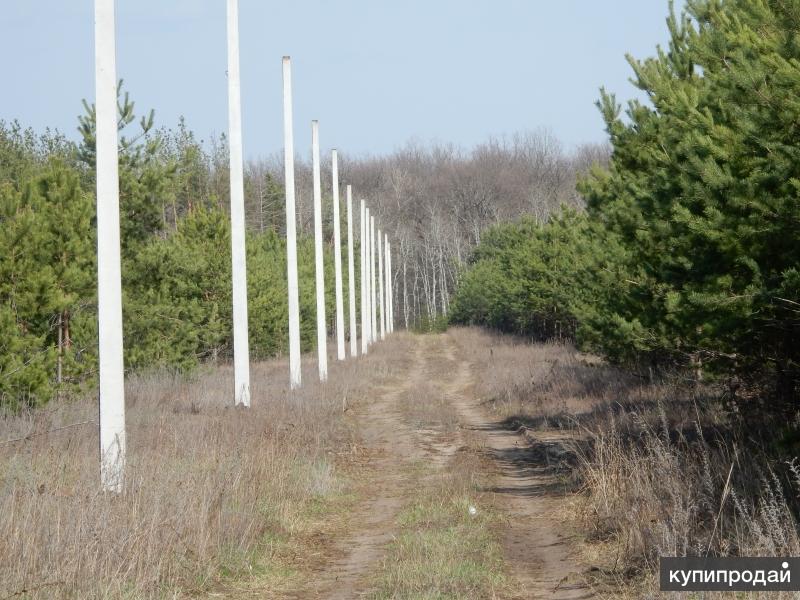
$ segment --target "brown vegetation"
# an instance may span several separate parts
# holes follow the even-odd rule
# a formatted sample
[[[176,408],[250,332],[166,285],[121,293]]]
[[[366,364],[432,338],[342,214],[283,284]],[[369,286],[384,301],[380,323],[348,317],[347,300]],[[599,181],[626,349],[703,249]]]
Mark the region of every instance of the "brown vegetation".
[[[535,344],[474,329],[454,329],[445,336],[422,338],[401,334],[374,348],[366,359],[337,364],[326,387],[314,383],[315,364],[308,360],[305,387],[295,395],[287,391],[285,361],[255,365],[252,410],[228,408],[232,376],[228,367],[210,368],[189,381],[164,373],[132,376],[128,381],[129,465],[126,493],[118,497],[99,493],[94,401],[56,401],[44,409],[0,419],[0,597],[177,598],[205,594],[291,597],[308,588],[314,597],[339,585],[332,575],[351,572],[351,586],[381,597],[433,592],[459,597],[510,596],[523,579],[510,567],[522,546],[504,542],[524,530],[534,543],[545,525],[535,518],[522,527],[509,507],[547,503],[548,527],[566,539],[580,530],[580,542],[560,542],[573,570],[590,564],[595,588],[635,597],[656,595],[655,569],[659,555],[795,555],[800,551],[794,497],[800,486],[787,439],[779,443],[742,426],[719,406],[714,389],[674,381],[653,383],[625,374],[564,344]],[[543,497],[498,484],[503,475],[485,443],[500,426],[522,433],[531,445],[507,459],[535,461]],[[377,539],[367,555],[347,556],[348,540]],[[384,509],[380,533],[363,525]],[[525,561],[534,583],[540,585],[541,567]],[[485,411],[494,417],[477,426]]]
[[[471,329],[454,329],[451,334],[479,371],[486,374],[478,389],[482,401],[510,428],[525,427],[534,444],[539,430],[561,429],[574,460],[559,464],[575,491],[574,504],[580,509],[565,516],[580,525],[585,535],[584,554],[595,562],[599,583],[623,585],[631,596],[652,595],[657,589],[656,573],[658,556],[708,555],[795,556],[800,550],[795,508],[800,476],[789,446],[746,426],[720,408],[719,390],[678,381],[649,382],[621,372],[562,344],[529,344],[524,341]]]
[[[347,505],[348,480],[343,469],[357,446],[353,429],[342,416],[349,403],[367,395],[363,375],[369,368],[373,384],[389,373],[393,342],[388,342],[362,360],[337,364],[326,387],[316,383],[316,365],[308,361],[303,390],[288,393],[288,366],[281,360],[253,366],[253,408],[249,410],[231,408],[232,373],[228,367],[210,368],[190,381],[164,373],[132,376],[127,385],[129,462],[126,489],[120,497],[99,492],[95,401],[53,401],[46,409],[0,419],[0,482],[0,597],[21,596],[28,598],[183,597],[212,589],[223,594],[266,581],[273,592],[290,583],[305,566],[311,552],[299,551],[312,544],[323,512],[328,530]]]

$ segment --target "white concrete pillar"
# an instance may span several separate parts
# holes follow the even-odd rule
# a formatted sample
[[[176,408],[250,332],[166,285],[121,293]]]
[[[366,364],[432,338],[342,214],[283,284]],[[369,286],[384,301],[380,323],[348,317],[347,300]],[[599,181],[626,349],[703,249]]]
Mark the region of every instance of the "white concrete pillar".
[[[290,385],[291,389],[298,389],[301,384],[300,325],[299,308],[299,296],[296,239],[295,189],[292,100],[291,65],[290,57],[286,56],[282,60],[283,72],[284,141],[285,185],[286,213],[286,239],[289,327],[289,345]]]
[[[373,343],[378,341],[377,310],[376,261],[375,234],[375,220],[374,216],[370,216],[369,224],[370,228],[370,255],[369,259],[370,271],[370,288],[371,298],[370,302],[371,314],[371,339]]]
[[[367,347],[371,346],[373,341],[372,334],[372,296],[371,292],[372,288],[371,276],[372,266],[370,263],[371,249],[370,226],[370,210],[367,206],[365,214],[365,282],[367,313],[366,325],[365,329],[367,341]]]
[[[234,404],[250,407],[249,353],[245,233],[242,132],[239,56],[239,25],[238,0],[228,0],[227,5],[228,41],[228,85],[229,131],[230,193],[232,272],[234,371]]]
[[[346,360],[344,323],[342,277],[340,221],[339,190],[338,163],[338,154],[335,148],[332,152],[332,185],[334,238],[335,295],[337,352],[337,360]]]
[[[319,125],[317,120],[312,120],[312,158],[313,180],[314,223],[315,257],[317,328],[318,362],[320,381],[325,382],[327,378],[327,337],[325,307],[324,274],[323,253],[321,202],[321,186],[319,136]]]
[[[386,336],[386,312],[384,276],[384,245],[382,232],[379,228],[377,232],[378,244],[378,281],[380,317],[380,339],[384,340]]]
[[[390,333],[394,333],[394,325],[395,321],[394,312],[394,294],[393,261],[391,249],[392,247],[390,242],[389,244],[388,263],[389,267],[387,277],[389,292],[388,296],[389,300],[389,329]]]
[[[96,158],[98,297],[99,361],[99,422],[101,487],[104,491],[120,493],[123,489],[126,453],[121,274],[119,204],[116,52],[115,41],[115,0],[95,0]]]
[[[386,317],[386,329],[387,337],[391,332],[391,311],[390,288],[390,245],[388,239],[388,235],[384,233],[384,281],[385,295]]]
[[[358,332],[356,314],[355,289],[354,252],[353,227],[352,202],[352,185],[347,185],[346,192],[347,214],[348,248],[348,288],[349,328],[350,352],[351,356],[356,357],[358,353]]]
[[[386,330],[387,334],[390,334],[392,330],[391,325],[391,262],[390,246],[388,234],[384,234],[384,260],[385,290],[386,297],[385,301],[386,307]]]
[[[366,227],[365,227],[367,211],[363,198],[360,202],[360,220],[359,224],[360,228],[360,254],[359,258],[360,266],[360,298],[361,320],[362,329],[361,332],[361,350],[362,354],[368,353],[368,310],[367,287],[366,252],[367,248],[366,239]]]

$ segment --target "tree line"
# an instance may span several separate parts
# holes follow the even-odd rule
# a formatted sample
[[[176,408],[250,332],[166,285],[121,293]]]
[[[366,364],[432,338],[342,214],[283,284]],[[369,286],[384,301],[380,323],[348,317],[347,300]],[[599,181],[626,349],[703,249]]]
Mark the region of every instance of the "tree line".
[[[205,361],[227,360],[232,352],[228,150],[225,135],[200,141],[182,119],[174,129],[156,127],[153,111],[138,117],[132,99],[120,88],[120,192],[126,369],[164,368],[190,370]],[[55,393],[93,384],[96,367],[96,262],[94,138],[94,108],[86,103],[79,124],[80,140],[77,144],[53,130],[38,134],[15,123],[0,122],[0,368],[0,404],[14,406],[44,402]],[[366,198],[388,234],[396,241],[394,271],[396,318],[408,327],[428,326],[447,315],[466,260],[488,226],[530,213],[542,222],[560,205],[582,203],[574,188],[578,173],[607,155],[605,146],[585,146],[570,154],[546,131],[492,140],[467,151],[452,146],[411,144],[384,157],[341,157],[340,176],[353,184],[356,199]],[[285,353],[288,345],[285,240],[285,200],[282,155],[246,163],[245,174],[250,347],[256,360]],[[302,349],[315,348],[313,248],[313,213],[310,159],[296,163],[298,243]],[[330,174],[323,170],[326,299],[329,331],[333,332],[333,216]]]
[[[583,206],[583,201],[575,188],[578,176],[595,163],[605,164],[609,152],[605,144],[587,144],[569,151],[546,129],[492,139],[468,149],[446,144],[425,145],[415,141],[383,156],[342,156],[341,176],[352,183],[356,196],[369,198],[376,215],[396,244],[395,285],[396,318],[406,327],[428,327],[437,322],[444,323],[450,310],[451,299],[470,254],[488,227],[527,215],[543,222],[562,205]],[[310,162],[300,160],[295,168],[298,185],[298,226],[309,231],[313,217],[309,192],[311,177]],[[248,170],[279,184],[282,180],[282,157],[276,156],[250,163]],[[250,222],[257,222],[259,212],[252,206]]]
[[[38,135],[16,123],[0,123],[0,408],[44,403],[56,393],[67,393],[93,383],[97,367],[96,234],[95,219],[94,108],[87,105],[79,124],[82,142],[74,143],[54,131]],[[204,145],[181,123],[175,131],[155,130],[153,113],[137,121],[133,103],[125,93],[120,96],[120,199],[123,272],[123,302],[126,369],[166,368],[187,371],[204,361],[229,358],[232,346],[230,224],[227,212],[227,152],[224,136]],[[255,211],[256,222],[251,222],[247,242],[250,349],[255,359],[284,354],[288,345],[286,326],[288,319],[285,242],[277,227],[278,215]],[[302,346],[306,351],[315,345],[313,238],[300,234],[298,252]],[[333,315],[333,248],[328,246],[325,264],[327,315]],[[284,190],[268,178],[259,179],[264,206],[274,207]]]
[[[612,94],[603,91],[599,103],[613,150],[607,167],[596,166],[577,186],[587,205],[582,211],[565,209],[546,222],[529,218],[496,227],[485,233],[472,255],[453,302],[453,321],[477,323],[543,338],[565,336],[620,363],[646,370],[676,367],[698,377],[726,377],[733,398],[768,385],[776,396],[789,400],[797,397],[800,320],[800,153],[798,130],[800,126],[800,47],[797,43],[800,3],[738,0],[698,0],[687,2],[686,13],[668,18],[670,45],[648,60],[630,59],[636,86],[647,94],[649,102],[630,102],[624,112]]]

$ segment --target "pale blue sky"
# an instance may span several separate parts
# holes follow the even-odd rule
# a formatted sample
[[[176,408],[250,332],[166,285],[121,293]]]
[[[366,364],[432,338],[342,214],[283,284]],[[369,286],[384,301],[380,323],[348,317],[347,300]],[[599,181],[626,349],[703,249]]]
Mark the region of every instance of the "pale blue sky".
[[[296,149],[301,153],[310,142],[310,119],[320,118],[322,146],[359,154],[388,152],[411,139],[471,145],[494,135],[546,127],[569,146],[606,139],[595,103],[601,84],[625,99],[635,95],[624,53],[642,57],[654,54],[656,44],[666,42],[667,0],[283,0],[240,0],[243,112],[245,154],[251,159],[278,151],[282,147],[281,56],[293,56]],[[158,125],[174,125],[181,114],[201,137],[225,131],[227,121],[225,0],[117,0],[118,71],[140,110],[155,108]],[[3,0],[0,21],[0,56],[3,86],[0,92],[0,120],[16,119],[37,129],[54,126],[74,137],[81,98],[93,99],[93,0]]]

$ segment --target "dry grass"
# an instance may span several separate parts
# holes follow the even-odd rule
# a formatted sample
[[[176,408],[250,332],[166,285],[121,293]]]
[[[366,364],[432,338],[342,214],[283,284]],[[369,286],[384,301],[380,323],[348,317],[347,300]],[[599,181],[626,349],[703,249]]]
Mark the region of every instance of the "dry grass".
[[[557,343],[531,344],[520,338],[492,334],[476,328],[456,328],[449,330],[460,348],[480,373],[475,392],[490,409],[502,418],[523,420],[528,424],[571,428],[576,425],[574,415],[581,415],[616,398],[616,391],[629,384],[629,378],[605,366],[595,357],[577,352],[570,345]]]
[[[404,417],[411,427],[415,429],[430,429],[440,432],[451,433],[456,430],[458,423],[457,415],[452,409],[451,402],[443,391],[431,383],[424,383],[415,387],[413,394],[404,395],[399,403],[399,407]]]
[[[533,344],[472,329],[455,329],[452,335],[481,371],[480,395],[509,427],[560,428],[576,439],[581,450],[573,475],[582,485],[574,518],[586,533],[585,555],[597,561],[605,583],[614,580],[629,597],[658,597],[656,574],[658,556],[738,555],[743,556],[797,556],[800,552],[797,515],[800,470],[794,465],[792,448],[776,444],[774,434],[763,435],[754,427],[737,422],[718,407],[718,390],[694,387],[678,382],[651,384],[620,372],[563,344]]]
[[[581,457],[580,473],[588,492],[584,504],[584,520],[590,539],[605,540],[614,557],[608,573],[616,578],[640,571],[646,576],[639,583],[641,592],[653,593],[657,586],[654,574],[659,556],[797,556],[800,549],[795,500],[785,494],[796,495],[800,487],[800,474],[795,467],[788,468],[773,456],[765,455],[759,447],[741,433],[724,429],[725,423],[716,422],[698,405],[694,423],[686,424],[668,408],[674,389],[665,386],[662,390],[665,400],[654,407],[608,411],[605,422],[599,422],[591,428],[592,448]]]
[[[500,522],[500,515],[491,503],[491,495],[483,491],[487,488],[486,469],[474,440],[470,439],[443,465],[428,461],[418,464],[408,477],[418,482],[398,517],[398,533],[387,549],[387,554],[374,578],[374,589],[369,597],[377,599],[402,598],[441,599],[465,599],[497,598],[506,588],[502,551],[495,534]]]
[[[452,398],[453,364],[446,356],[426,355],[422,370],[413,374],[409,385],[397,399],[397,410],[415,438],[415,455],[403,467],[403,507],[396,519],[396,533],[371,581],[370,598],[468,599],[495,598],[506,586],[502,553],[496,534],[500,519],[499,513],[492,505],[492,494],[485,491],[490,488],[491,472],[482,437],[477,432],[461,427],[459,415]]]
[[[428,430],[441,434],[453,434],[458,428],[458,415],[447,390],[442,385],[450,380],[453,374],[448,371],[453,367],[446,357],[440,356],[427,356],[420,379],[414,381],[412,386],[399,398],[398,406],[407,424],[413,429]]]
[[[86,401],[52,403],[44,409],[0,419],[0,441],[26,437],[24,441],[0,444],[0,597],[51,598],[172,598],[192,596],[212,590],[223,595],[260,588],[259,597],[290,583],[305,566],[301,550],[324,515],[347,507],[347,481],[340,468],[357,442],[343,415],[343,406],[368,395],[367,386],[390,373],[391,341],[376,347],[366,359],[331,364],[329,384],[318,386],[314,362],[305,358],[304,387],[294,394],[288,391],[288,366],[281,360],[253,366],[253,409],[246,410],[230,408],[232,375],[230,367],[211,368],[189,380],[163,373],[132,376],[127,383],[129,461],[125,492],[119,496],[98,492],[98,438],[95,424],[80,425],[45,434],[64,425],[96,420],[96,402]]]

